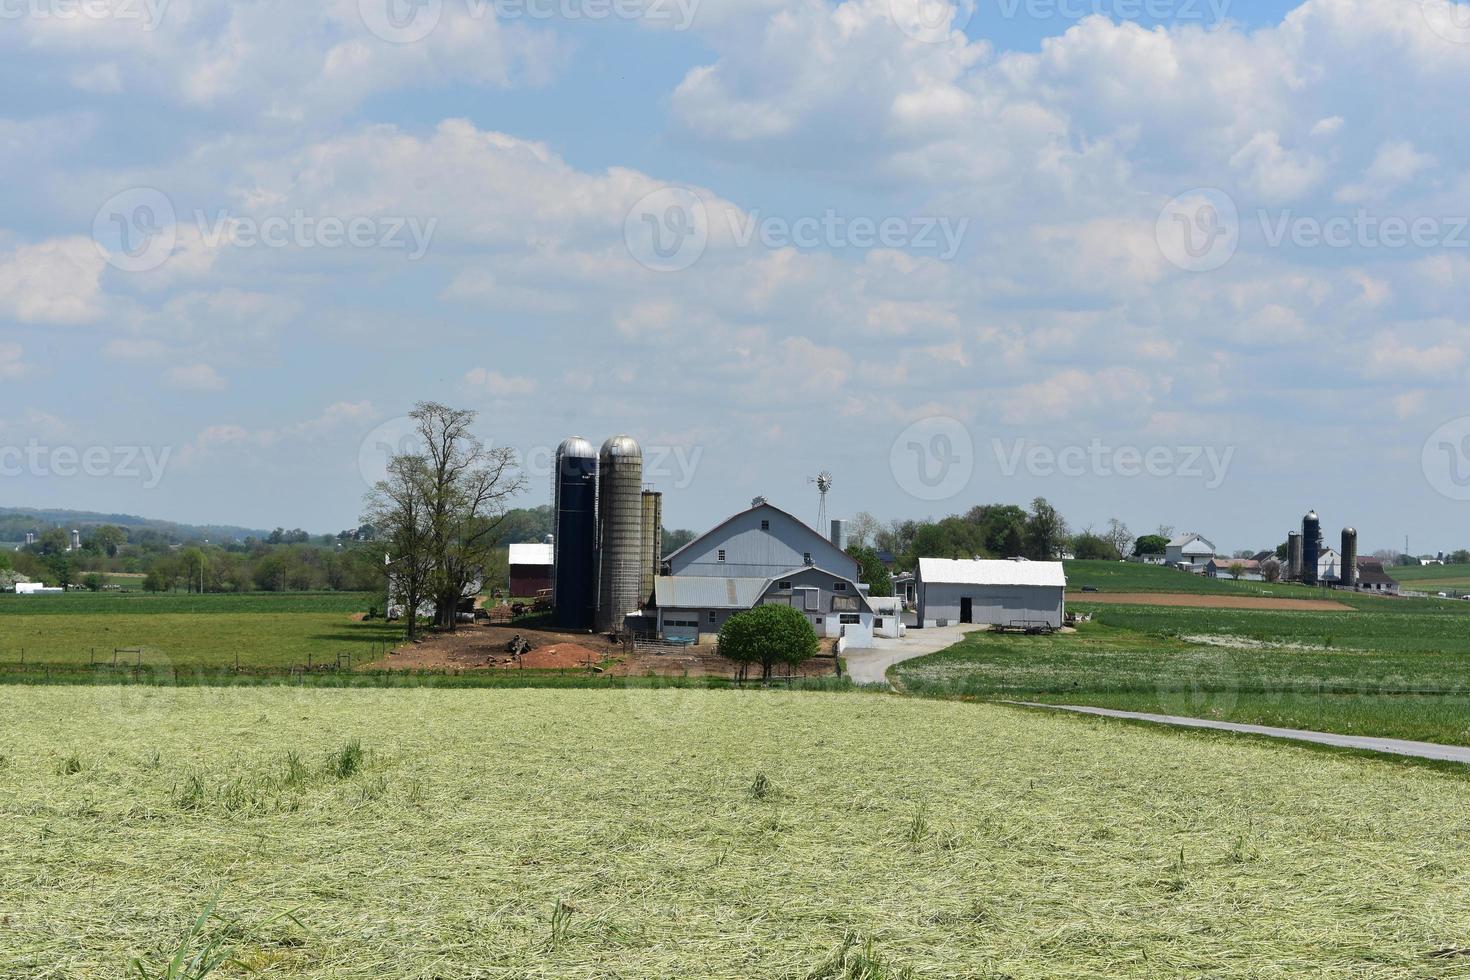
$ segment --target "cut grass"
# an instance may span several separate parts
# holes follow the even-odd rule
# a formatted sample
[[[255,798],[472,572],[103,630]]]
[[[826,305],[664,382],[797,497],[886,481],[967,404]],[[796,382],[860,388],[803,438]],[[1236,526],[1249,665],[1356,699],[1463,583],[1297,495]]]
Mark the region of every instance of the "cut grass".
[[[357,978],[390,976],[802,978],[1134,976],[1344,977],[1463,976],[1470,925],[1470,780],[1444,773],[1206,735],[1194,736],[974,704],[857,695],[685,691],[368,691],[152,689],[119,703],[116,688],[0,688],[7,768],[0,769],[0,963],[17,976],[116,976],[134,960],[163,965],[187,945],[186,962],[220,935],[237,967],[219,966],[218,975]],[[197,773],[209,800],[231,783],[296,799],[295,807],[180,807],[174,792],[181,767]],[[356,740],[368,765],[340,780],[323,763]],[[58,762],[77,752],[89,763],[79,774],[59,776]],[[292,752],[307,772],[297,787],[285,787]],[[245,929],[213,918],[187,941],[204,908]]]
[[[1040,638],[976,632],[946,651],[900,664],[889,673],[905,691],[916,694],[1069,703],[1325,731],[1470,745],[1470,620],[1457,609],[1438,612],[1330,613],[1182,609],[1159,607],[1095,607],[1096,619],[1072,633]]]

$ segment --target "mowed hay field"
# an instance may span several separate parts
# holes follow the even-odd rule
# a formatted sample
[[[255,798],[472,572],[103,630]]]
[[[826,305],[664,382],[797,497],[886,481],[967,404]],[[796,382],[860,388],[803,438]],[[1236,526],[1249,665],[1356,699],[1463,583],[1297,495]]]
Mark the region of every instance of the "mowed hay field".
[[[93,657],[109,662],[115,649],[131,651],[119,654],[120,662],[138,662],[157,671],[206,669],[233,666],[238,653],[242,668],[277,669],[331,661],[350,651],[356,660],[372,660],[379,645],[402,638],[402,630],[381,622],[353,622],[352,614],[366,610],[372,597],[357,593],[206,595],[134,595],[71,593],[51,596],[0,596],[0,665],[52,666],[65,667],[86,666]]]
[[[119,976],[137,956],[159,969],[212,900],[219,916],[189,948],[216,940],[258,977],[1136,977],[1466,976],[1470,961],[1470,781],[1459,774],[1285,746],[969,704],[862,694],[691,691],[401,690],[16,687],[0,689],[0,974],[25,978]]]

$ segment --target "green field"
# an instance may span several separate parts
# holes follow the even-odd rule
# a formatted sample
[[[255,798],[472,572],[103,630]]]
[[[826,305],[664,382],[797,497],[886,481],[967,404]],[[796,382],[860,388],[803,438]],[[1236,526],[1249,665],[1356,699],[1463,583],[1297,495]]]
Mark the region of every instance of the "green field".
[[[736,692],[442,691],[13,687],[0,689],[0,916],[0,973],[29,977],[121,976],[135,957],[160,970],[211,902],[218,917],[189,945],[192,952],[213,941],[262,977],[811,978],[1136,976],[1291,977],[1464,976],[1470,917],[1470,782],[1442,772],[1210,735],[1194,736],[982,705],[861,695]]]
[[[401,637],[402,630],[381,622],[352,622],[351,613],[368,609],[372,596],[352,593],[220,595],[71,593],[51,596],[0,596],[0,664],[14,669],[23,660],[27,667],[86,665],[94,659],[110,662],[114,650],[125,650],[118,658],[158,670],[232,667],[238,654],[242,666],[258,669],[277,669],[331,661],[350,652],[356,661],[371,658],[383,643]]]
[[[915,694],[1074,703],[1338,732],[1470,744],[1470,609],[1450,601],[1374,600],[1351,612],[1296,612],[1070,604],[1071,609],[1092,612],[1095,618],[1075,633],[1036,638],[976,632],[950,650],[898,665],[889,675]]]
[[[1104,592],[1143,593],[1221,594],[1302,598],[1322,598],[1325,590],[1291,583],[1276,583],[1241,581],[1225,578],[1215,579],[1167,567],[1130,562],[1116,562],[1089,560],[1072,560],[1064,563],[1069,593],[1080,593],[1084,587],[1092,587]]]
[[[1470,566],[1460,565],[1396,567],[1390,570],[1390,574],[1402,583],[1404,588],[1419,591],[1435,592],[1444,591],[1456,597],[1470,593]]]

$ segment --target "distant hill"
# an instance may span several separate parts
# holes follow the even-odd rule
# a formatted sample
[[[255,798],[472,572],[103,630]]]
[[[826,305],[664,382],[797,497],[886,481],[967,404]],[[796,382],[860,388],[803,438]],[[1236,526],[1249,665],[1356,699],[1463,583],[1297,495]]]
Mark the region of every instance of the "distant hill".
[[[152,530],[178,541],[208,540],[218,542],[251,537],[263,538],[269,535],[269,530],[228,525],[193,525],[129,515],[53,509],[0,507],[0,541],[22,542],[26,533],[59,526],[69,530],[112,524],[132,530]]]

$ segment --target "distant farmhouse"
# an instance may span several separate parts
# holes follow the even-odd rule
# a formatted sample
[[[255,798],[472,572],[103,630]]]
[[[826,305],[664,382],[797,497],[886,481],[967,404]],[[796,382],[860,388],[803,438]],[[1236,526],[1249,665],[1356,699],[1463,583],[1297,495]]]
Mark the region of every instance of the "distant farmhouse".
[[[1174,567],[1188,566],[1193,570],[1199,570],[1216,556],[1216,548],[1213,542],[1194,532],[1190,532],[1176,537],[1167,543],[1165,551],[1165,563]]]

